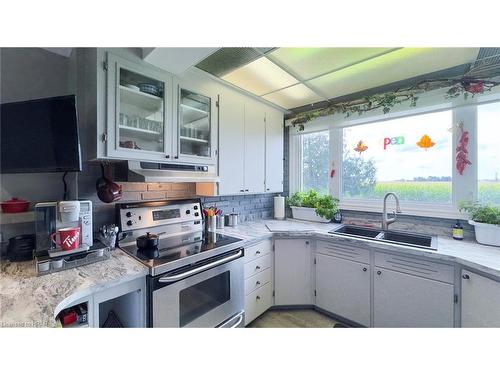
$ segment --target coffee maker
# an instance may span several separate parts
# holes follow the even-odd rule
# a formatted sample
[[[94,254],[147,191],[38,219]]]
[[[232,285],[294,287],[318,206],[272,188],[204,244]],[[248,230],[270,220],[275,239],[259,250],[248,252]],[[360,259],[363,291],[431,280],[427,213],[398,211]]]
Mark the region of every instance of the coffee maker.
[[[66,201],[39,203],[35,205],[35,223],[36,245],[36,250],[52,250],[56,249],[56,245],[51,241],[51,235],[62,228],[69,227],[80,227],[80,242],[79,251],[87,250],[93,245],[92,222],[92,202],[88,200],[76,200],[74,201]]]

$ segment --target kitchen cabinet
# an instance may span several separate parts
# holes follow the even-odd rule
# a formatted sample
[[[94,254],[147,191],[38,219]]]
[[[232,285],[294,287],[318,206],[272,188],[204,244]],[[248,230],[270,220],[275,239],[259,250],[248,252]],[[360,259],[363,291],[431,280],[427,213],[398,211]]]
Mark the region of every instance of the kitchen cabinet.
[[[245,104],[245,120],[244,129],[245,133],[244,140],[244,192],[249,194],[262,193],[265,191],[264,185],[265,175],[265,110],[263,105],[257,102],[247,101]]]
[[[275,305],[314,305],[314,261],[313,252],[310,240],[302,239],[275,239],[275,273]]]
[[[374,267],[373,323],[374,327],[453,327],[454,321],[454,286],[451,284],[378,267]]]
[[[265,123],[265,188],[266,192],[283,192],[283,178],[284,138],[284,132],[283,113],[276,110],[266,110]]]
[[[170,159],[172,151],[172,76],[165,72],[158,71],[129,61],[112,54],[108,54],[107,63],[107,113],[105,139],[107,150],[107,156],[111,157],[163,161]]]
[[[94,294],[93,299],[93,318],[94,326],[100,328],[104,326],[111,311],[124,328],[142,328],[146,327],[146,288],[145,277],[141,277],[106,289],[101,292]]]
[[[462,270],[461,275],[461,327],[500,327],[500,282],[477,274],[466,270]]]
[[[216,164],[217,115],[217,97],[199,88],[195,85],[183,82],[179,82],[176,86],[176,98],[177,102],[173,133],[174,134],[173,151],[173,158],[181,162],[192,163]]]
[[[370,326],[370,267],[364,264],[317,253],[316,258],[316,306],[327,311],[368,327]]]
[[[219,108],[219,174],[221,181],[218,185],[219,191],[219,195],[229,195],[244,192],[244,154],[245,140],[244,125],[245,117],[243,96],[237,95],[231,95],[225,92],[221,94]]]
[[[245,248],[245,253],[244,260],[245,264],[244,268],[245,288],[245,325],[247,325],[267,310],[273,305],[273,263],[272,244],[271,240],[266,240]]]

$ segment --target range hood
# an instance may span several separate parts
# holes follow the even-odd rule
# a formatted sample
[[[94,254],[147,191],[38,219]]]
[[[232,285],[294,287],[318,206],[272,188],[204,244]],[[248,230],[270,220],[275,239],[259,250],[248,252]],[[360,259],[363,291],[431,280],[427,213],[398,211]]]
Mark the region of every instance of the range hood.
[[[219,182],[215,166],[200,164],[182,164],[128,161],[127,181],[132,182]]]

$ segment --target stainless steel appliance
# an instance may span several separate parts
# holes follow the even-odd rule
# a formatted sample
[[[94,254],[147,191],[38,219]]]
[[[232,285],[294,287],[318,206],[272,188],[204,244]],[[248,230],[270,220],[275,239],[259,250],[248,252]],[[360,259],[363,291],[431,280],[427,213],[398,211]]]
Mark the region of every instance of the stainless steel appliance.
[[[217,233],[203,231],[201,200],[193,199],[180,201],[165,201],[130,203],[123,203],[115,205],[117,221],[120,229],[119,238],[119,247],[150,268],[150,274],[147,278],[148,294],[148,327],[242,327],[244,318],[244,293],[243,260],[244,251],[241,239]],[[149,239],[151,244],[159,244],[146,248],[144,239]],[[141,237],[139,248],[136,242],[137,237]]]
[[[80,244],[78,249],[63,252],[65,255],[89,250],[93,243],[92,216],[92,202],[88,200],[82,200],[78,201],[66,201],[39,203],[35,205],[35,221],[36,251],[47,250],[53,255],[57,255],[57,249],[55,244],[51,240],[51,235],[60,228],[76,226],[80,227]]]

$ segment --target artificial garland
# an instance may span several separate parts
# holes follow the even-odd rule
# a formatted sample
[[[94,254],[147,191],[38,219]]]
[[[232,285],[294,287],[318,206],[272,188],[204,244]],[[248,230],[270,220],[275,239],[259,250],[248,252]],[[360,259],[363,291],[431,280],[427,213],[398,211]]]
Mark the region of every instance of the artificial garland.
[[[450,87],[445,94],[446,99],[454,98],[463,95],[464,99],[479,94],[489,91],[493,88],[500,85],[500,81],[469,78],[464,77],[460,79],[442,79],[424,80],[412,86],[385,93],[366,96],[362,98],[350,101],[331,104],[324,108],[305,112],[298,115],[291,120],[291,125],[299,127],[299,131],[303,131],[306,123],[319,117],[327,116],[339,113],[343,114],[347,117],[353,114],[357,113],[358,115],[381,108],[383,113],[387,114],[394,106],[402,103],[409,102],[410,107],[415,107],[418,99],[418,94],[442,88]]]

